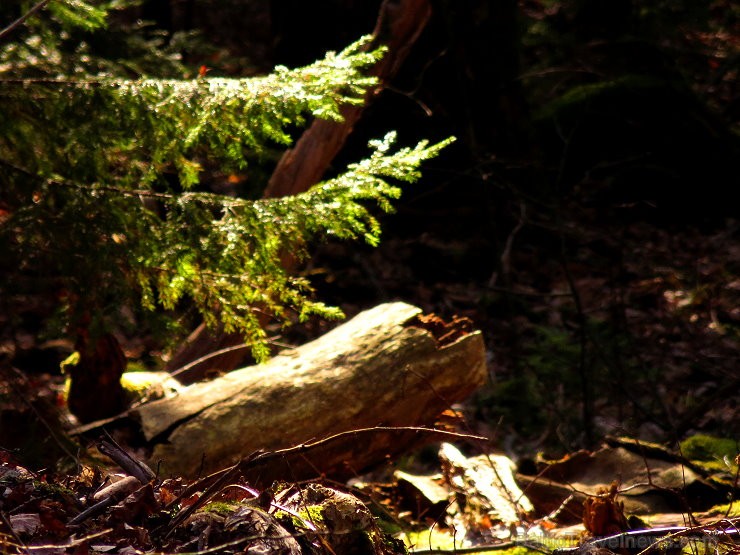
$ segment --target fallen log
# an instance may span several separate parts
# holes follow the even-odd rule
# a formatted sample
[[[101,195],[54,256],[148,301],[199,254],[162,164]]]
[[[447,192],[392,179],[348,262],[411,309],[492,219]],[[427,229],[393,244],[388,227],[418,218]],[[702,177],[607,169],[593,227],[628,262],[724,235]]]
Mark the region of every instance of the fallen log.
[[[221,469],[258,450],[275,451],[337,434],[341,437],[317,449],[296,452],[296,457],[259,469],[258,481],[266,482],[279,476],[293,481],[323,474],[342,479],[366,470],[435,437],[434,431],[387,430],[391,427],[432,426],[440,414],[475,391],[486,381],[485,349],[480,331],[473,330],[471,321],[461,318],[446,322],[404,302],[387,303],[364,312],[310,343],[281,353],[265,363],[237,370],[208,382],[193,384],[175,397],[144,404],[130,413],[137,419],[147,440],[154,445],[149,461],[152,466],[160,464],[164,474],[191,477]],[[385,427],[376,433],[342,434],[353,429]]]

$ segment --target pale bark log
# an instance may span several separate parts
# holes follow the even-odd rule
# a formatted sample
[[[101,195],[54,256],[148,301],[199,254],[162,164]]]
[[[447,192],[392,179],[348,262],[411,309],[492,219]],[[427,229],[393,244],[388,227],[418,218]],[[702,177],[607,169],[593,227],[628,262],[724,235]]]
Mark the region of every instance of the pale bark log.
[[[240,369],[208,382],[195,384],[176,397],[143,405],[133,413],[140,421],[145,437],[155,444],[149,464],[163,463],[164,474],[189,476],[221,469],[260,449],[274,451],[350,430],[380,426],[429,426],[450,405],[464,400],[486,381],[485,347],[480,331],[467,330],[439,342],[439,332],[420,320],[421,309],[398,302],[380,305],[359,315],[314,341],[281,354],[260,365]],[[361,472],[409,449],[428,434],[382,431],[347,437],[260,470],[261,480],[280,475],[286,479],[300,479],[325,473],[346,478],[354,472]]]

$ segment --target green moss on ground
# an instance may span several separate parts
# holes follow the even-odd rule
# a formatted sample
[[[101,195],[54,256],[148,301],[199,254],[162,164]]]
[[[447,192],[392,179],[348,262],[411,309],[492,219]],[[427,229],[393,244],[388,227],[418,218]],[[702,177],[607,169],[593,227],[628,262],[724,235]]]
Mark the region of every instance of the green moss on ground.
[[[694,462],[711,471],[717,471],[732,472],[737,471],[737,464],[735,460],[738,455],[740,448],[736,440],[727,438],[722,438],[704,434],[696,434],[686,439],[680,443],[680,449],[681,453],[685,458]]]

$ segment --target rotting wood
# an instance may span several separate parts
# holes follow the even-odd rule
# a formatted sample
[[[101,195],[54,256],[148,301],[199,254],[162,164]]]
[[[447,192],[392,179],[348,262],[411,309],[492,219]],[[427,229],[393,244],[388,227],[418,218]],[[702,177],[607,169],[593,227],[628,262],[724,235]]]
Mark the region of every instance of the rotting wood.
[[[261,449],[273,451],[357,428],[432,425],[440,413],[469,396],[486,381],[485,349],[480,331],[472,331],[446,344],[439,344],[433,333],[418,326],[419,308],[400,302],[384,304],[366,311],[314,341],[282,353],[263,364],[234,371],[211,381],[193,385],[176,397],[153,402],[137,408],[132,414],[140,421],[145,438],[155,444],[149,464],[162,463],[165,474],[189,476],[214,471],[234,463],[245,455]],[[285,479],[298,479],[325,474],[347,477],[376,465],[417,445],[414,437],[429,440],[424,434],[376,433],[355,441],[350,434],[346,440],[290,462]]]

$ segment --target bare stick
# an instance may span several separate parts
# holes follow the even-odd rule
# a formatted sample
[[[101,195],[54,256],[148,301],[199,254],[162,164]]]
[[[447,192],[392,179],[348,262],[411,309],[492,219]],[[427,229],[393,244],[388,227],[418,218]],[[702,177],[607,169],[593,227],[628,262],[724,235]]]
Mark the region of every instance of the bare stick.
[[[29,18],[37,12],[44,8],[51,0],[41,0],[28,11],[9,25],[0,31],[0,41],[4,39],[8,35],[21,25]]]

